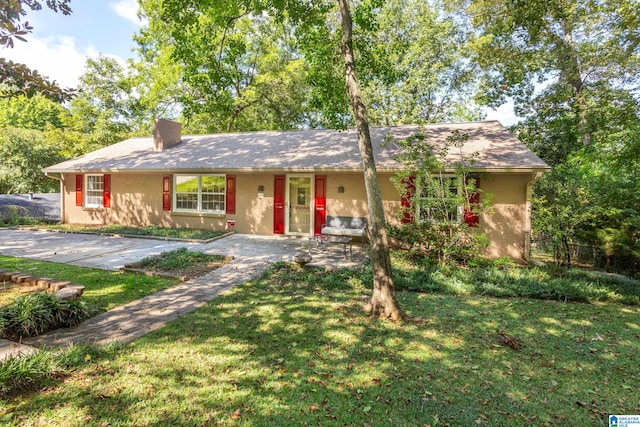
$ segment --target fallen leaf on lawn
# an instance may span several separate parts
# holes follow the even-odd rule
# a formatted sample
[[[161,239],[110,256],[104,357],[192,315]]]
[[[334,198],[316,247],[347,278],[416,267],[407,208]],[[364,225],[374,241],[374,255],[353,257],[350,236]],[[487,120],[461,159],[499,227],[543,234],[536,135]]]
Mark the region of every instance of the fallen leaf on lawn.
[[[241,410],[239,409],[238,409],[232,414],[232,418],[236,419],[239,418],[240,418],[241,414]]]

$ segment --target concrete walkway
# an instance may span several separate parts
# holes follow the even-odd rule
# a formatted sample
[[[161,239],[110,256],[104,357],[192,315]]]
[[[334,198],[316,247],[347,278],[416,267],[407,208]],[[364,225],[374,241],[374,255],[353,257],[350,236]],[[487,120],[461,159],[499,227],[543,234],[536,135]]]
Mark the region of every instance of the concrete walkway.
[[[71,234],[32,230],[14,230],[0,229],[0,254],[88,267],[117,270],[127,263],[137,261],[147,256],[182,247],[211,254],[232,255],[236,258],[225,266],[199,278],[183,283],[116,308],[88,320],[73,328],[58,330],[36,337],[25,339],[21,345],[0,339],[0,360],[12,354],[29,351],[32,346],[62,347],[74,343],[90,343],[103,344],[114,341],[128,343],[178,317],[202,306],[220,294],[259,275],[272,263],[278,261],[290,262],[306,239],[283,237],[279,238],[236,234],[205,244]],[[367,260],[365,251],[358,246],[354,246],[352,255],[344,254],[340,246],[312,251],[314,260],[311,265],[336,268],[343,267],[357,267]]]

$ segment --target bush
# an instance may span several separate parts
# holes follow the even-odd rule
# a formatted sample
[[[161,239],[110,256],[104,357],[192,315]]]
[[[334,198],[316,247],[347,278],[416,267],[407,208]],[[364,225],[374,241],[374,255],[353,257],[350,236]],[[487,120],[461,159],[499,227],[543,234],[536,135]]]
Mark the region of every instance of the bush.
[[[547,268],[518,266],[508,258],[489,260],[476,259],[464,267],[454,265],[440,266],[416,260],[405,254],[394,253],[394,258],[399,260],[394,263],[394,278],[397,289],[402,290],[458,295],[483,295],[497,297],[522,297],[540,299],[593,303],[601,301],[614,302],[630,305],[640,305],[640,287],[637,281],[620,276],[577,269]]]
[[[224,260],[224,257],[217,255],[210,255],[199,252],[192,252],[183,247],[169,252],[163,252],[159,255],[146,258],[140,261],[139,265],[143,267],[157,268],[168,271],[176,270],[198,264],[216,261],[220,261]]]
[[[483,249],[490,245],[485,233],[478,233],[465,224],[454,221],[444,222],[436,222],[422,221],[396,226],[388,226],[389,236],[399,242],[402,247],[410,252],[412,258],[418,260],[426,258],[441,265],[445,265],[452,262],[465,264],[481,256]]]
[[[4,395],[35,388],[43,384],[48,380],[57,376],[63,371],[57,352],[49,350],[40,350],[24,354],[11,356],[0,362],[0,394]]]
[[[101,359],[111,357],[123,347],[121,343],[114,342],[103,346],[98,346],[90,344],[72,344],[65,351],[48,349],[37,350],[29,353],[11,356],[0,362],[0,396],[34,390],[48,384],[50,380],[63,376],[68,372],[94,362]]]
[[[36,336],[48,331],[60,328],[65,328],[73,326],[92,316],[92,311],[84,301],[63,300],[52,294],[44,293],[33,293],[15,299],[13,304],[0,308],[0,314],[1,338],[18,339],[26,337]]]

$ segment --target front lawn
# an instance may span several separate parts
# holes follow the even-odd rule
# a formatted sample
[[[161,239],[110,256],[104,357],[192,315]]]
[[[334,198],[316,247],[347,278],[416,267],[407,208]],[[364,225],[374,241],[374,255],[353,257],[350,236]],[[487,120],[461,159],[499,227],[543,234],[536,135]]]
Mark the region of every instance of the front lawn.
[[[282,426],[286,425],[375,426],[456,426],[607,425],[607,414],[640,414],[640,308],[616,303],[580,303],[517,298],[399,292],[399,301],[411,316],[424,316],[424,322],[399,324],[372,320],[362,314],[360,306],[370,291],[362,282],[362,272],[306,270],[277,264],[261,278],[238,287],[199,309],[140,339],[105,358],[85,359],[82,367],[45,391],[6,400],[0,416],[8,424],[36,426],[133,425],[163,425]]]
[[[179,283],[176,279],[156,277],[150,277],[129,273],[114,272],[66,265],[48,262],[44,262],[4,256],[0,255],[0,268],[10,271],[15,271],[41,277],[46,277],[64,281],[69,281],[85,286],[85,291],[81,298],[98,311],[106,311]],[[10,304],[12,298],[24,294],[19,289],[8,285],[0,288],[0,305]]]

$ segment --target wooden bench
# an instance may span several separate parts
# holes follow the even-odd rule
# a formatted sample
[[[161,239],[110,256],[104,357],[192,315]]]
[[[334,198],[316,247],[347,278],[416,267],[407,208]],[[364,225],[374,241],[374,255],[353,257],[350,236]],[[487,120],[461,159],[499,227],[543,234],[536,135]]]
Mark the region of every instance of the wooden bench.
[[[327,216],[326,221],[328,222],[322,225],[321,230],[322,235],[332,236],[351,237],[351,238],[356,237],[360,238],[363,245],[364,245],[365,237],[367,229],[367,218],[358,217],[336,216]]]

